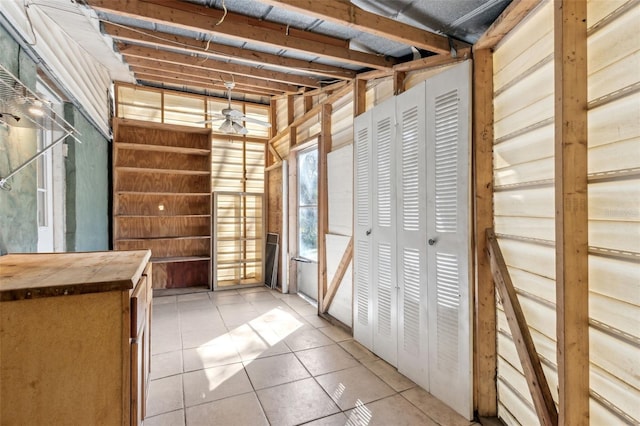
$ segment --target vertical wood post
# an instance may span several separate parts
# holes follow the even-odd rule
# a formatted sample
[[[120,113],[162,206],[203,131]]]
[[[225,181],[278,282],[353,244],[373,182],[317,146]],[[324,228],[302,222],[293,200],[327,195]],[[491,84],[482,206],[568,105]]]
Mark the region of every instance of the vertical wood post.
[[[293,122],[295,118],[294,103],[294,96],[292,95],[287,95],[287,124],[289,125]]]
[[[494,119],[493,100],[493,52],[489,49],[474,51],[473,75],[473,158],[475,217],[475,252],[476,271],[475,302],[475,331],[474,335],[475,361],[474,393],[475,405],[479,415],[488,417],[497,415],[497,363],[496,348],[497,344],[496,323],[495,287],[489,262],[486,255],[487,249],[485,230],[493,227],[493,123]]]
[[[588,307],[588,225],[587,192],[587,45],[586,0],[555,0],[554,9],[555,113],[555,199],[556,221],[556,287],[557,351],[559,390],[559,425],[583,425],[589,423],[589,360]]]
[[[327,291],[326,244],[325,237],[328,232],[328,179],[327,154],[332,150],[331,127],[332,104],[323,104],[321,114],[321,131],[318,150],[319,165],[318,176],[318,313],[322,313],[323,301]]]
[[[366,94],[367,80],[360,79],[356,79],[354,86],[354,118],[366,111]]]
[[[404,83],[406,76],[406,72],[396,71],[394,71],[393,76],[393,89],[394,95],[398,95],[404,92]]]

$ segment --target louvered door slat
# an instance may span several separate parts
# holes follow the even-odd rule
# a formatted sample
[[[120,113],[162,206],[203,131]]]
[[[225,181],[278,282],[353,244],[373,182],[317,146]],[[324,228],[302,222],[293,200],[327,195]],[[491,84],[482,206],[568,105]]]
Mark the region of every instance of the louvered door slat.
[[[469,287],[469,261],[470,257],[469,230],[469,197],[470,141],[469,131],[470,115],[470,68],[468,63],[463,63],[430,79],[427,88],[426,106],[427,124],[427,184],[429,200],[427,214],[427,236],[434,244],[428,246],[427,258],[429,303],[429,391],[466,417],[471,418],[472,412],[471,347],[472,337],[470,322],[471,303]]]
[[[373,264],[373,351],[395,367],[397,360],[397,281],[396,258],[396,180],[396,154],[395,99],[389,99],[376,107],[372,112],[372,127],[375,131],[372,135],[373,155],[373,181],[375,185],[373,189]]]
[[[398,134],[399,138],[398,144],[397,179],[398,196],[397,211],[398,221],[397,226],[399,298],[398,309],[398,370],[418,384],[428,390],[428,354],[426,260],[426,212],[425,131],[425,85],[423,82],[397,97]]]
[[[366,113],[356,117],[354,124],[355,139],[354,144],[355,200],[354,249],[354,296],[353,309],[354,321],[353,326],[354,338],[369,349],[373,349],[372,290],[373,276],[371,267],[372,243],[370,235],[372,225],[371,221],[372,197],[370,184],[372,180],[371,167],[371,113]]]

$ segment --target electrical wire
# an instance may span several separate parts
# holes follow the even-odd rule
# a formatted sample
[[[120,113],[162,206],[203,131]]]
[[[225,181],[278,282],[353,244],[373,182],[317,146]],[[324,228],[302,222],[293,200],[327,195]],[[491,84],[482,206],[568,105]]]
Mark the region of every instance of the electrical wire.
[[[27,1],[28,0],[23,0],[23,5],[25,12],[30,28],[30,30],[33,36],[33,42],[28,42],[31,46],[35,46],[37,43],[37,39],[33,24],[29,13],[29,5]]]
[[[185,47],[192,50],[194,49],[226,57],[230,57],[228,53],[212,50],[207,50],[207,48],[201,48],[185,43],[180,42],[164,37],[153,34],[145,31],[133,26],[112,22],[108,20],[98,18],[100,21],[138,33],[176,46]],[[311,72],[318,72],[317,69],[310,67],[296,67],[297,69],[304,70]],[[341,71],[333,71],[330,70],[326,71],[322,71],[322,73],[338,73]],[[242,58],[235,58],[241,61],[242,61]]]

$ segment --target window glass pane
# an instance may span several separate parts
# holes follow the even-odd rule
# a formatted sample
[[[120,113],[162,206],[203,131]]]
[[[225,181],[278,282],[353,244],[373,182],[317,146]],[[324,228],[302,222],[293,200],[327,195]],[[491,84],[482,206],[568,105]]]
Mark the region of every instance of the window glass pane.
[[[37,193],[37,212],[38,226],[43,227],[48,226],[47,221],[47,216],[46,211],[47,213],[46,198],[46,192],[38,190]]]
[[[318,161],[318,152],[316,148],[302,152],[298,156],[298,244],[300,256],[311,260],[317,261],[317,241],[318,225],[317,208],[318,174],[317,159]]]
[[[299,226],[298,230],[299,236],[299,256],[312,260],[317,261],[317,233],[318,227],[317,208],[315,207],[299,207]]]
[[[317,199],[318,178],[317,157],[317,149],[316,149],[299,154],[298,161],[299,205],[302,206],[317,205]]]

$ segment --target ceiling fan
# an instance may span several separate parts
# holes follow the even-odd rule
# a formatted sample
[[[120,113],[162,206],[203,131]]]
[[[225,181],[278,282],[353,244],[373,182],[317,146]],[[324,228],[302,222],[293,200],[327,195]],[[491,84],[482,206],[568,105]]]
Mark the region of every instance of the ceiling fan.
[[[211,118],[210,118],[199,123],[200,124],[211,123],[221,121],[222,122],[218,129],[222,132],[230,134],[236,134],[245,135],[249,132],[246,127],[241,123],[246,122],[256,124],[266,127],[271,127],[270,123],[245,116],[242,112],[231,108],[231,91],[235,86],[235,82],[224,82],[225,87],[227,88],[228,96],[228,107],[221,110],[220,114],[216,114],[210,113]]]

